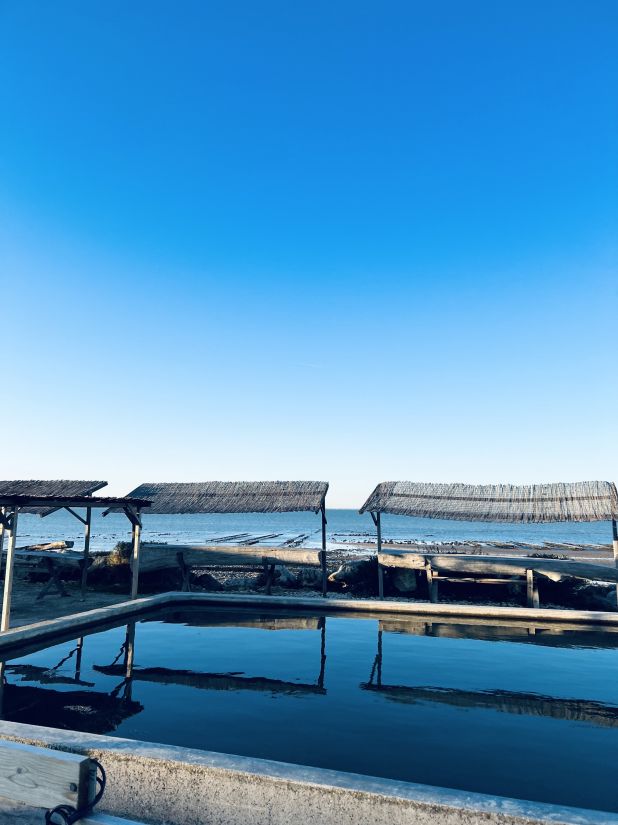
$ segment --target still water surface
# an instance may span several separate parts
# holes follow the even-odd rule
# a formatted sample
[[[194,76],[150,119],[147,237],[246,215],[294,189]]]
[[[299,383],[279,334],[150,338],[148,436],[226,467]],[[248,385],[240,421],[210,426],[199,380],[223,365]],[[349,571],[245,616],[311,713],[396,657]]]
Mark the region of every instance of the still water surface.
[[[618,754],[618,633],[572,630],[437,623],[409,620],[200,611],[176,613],[86,636],[79,649],[73,640],[6,662],[2,711],[5,719],[266,758],[461,789],[618,812],[615,760]]]

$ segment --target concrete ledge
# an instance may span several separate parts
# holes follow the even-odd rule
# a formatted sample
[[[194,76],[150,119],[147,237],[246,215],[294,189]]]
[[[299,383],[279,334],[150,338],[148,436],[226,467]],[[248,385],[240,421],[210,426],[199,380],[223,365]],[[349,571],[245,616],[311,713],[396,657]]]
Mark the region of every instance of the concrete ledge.
[[[147,614],[162,608],[199,607],[265,608],[269,610],[300,611],[317,613],[384,614],[416,616],[432,619],[446,618],[470,620],[516,621],[530,624],[595,626],[618,629],[618,613],[611,612],[476,605],[439,604],[404,601],[346,599],[334,597],[299,597],[214,593],[172,592],[141,598],[19,627],[0,634],[0,655],[7,657],[13,650],[26,651],[42,647],[44,643],[52,639],[57,642],[77,636],[93,628],[109,626]]]
[[[481,822],[490,825],[528,825],[532,823],[564,823],[570,825],[618,825],[617,814],[510,799],[270,761],[7,722],[0,722],[0,737],[92,756],[102,761],[108,775],[108,787],[100,809],[116,815],[176,825],[200,825],[206,822],[218,825],[289,825],[300,822],[310,822],[314,825],[468,825]]]

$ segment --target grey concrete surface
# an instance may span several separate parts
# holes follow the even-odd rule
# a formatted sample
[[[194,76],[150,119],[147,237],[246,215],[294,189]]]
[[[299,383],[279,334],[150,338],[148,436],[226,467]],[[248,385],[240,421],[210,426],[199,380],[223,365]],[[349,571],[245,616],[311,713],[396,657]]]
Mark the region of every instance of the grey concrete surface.
[[[163,825],[290,825],[301,822],[322,825],[469,825],[476,822],[491,825],[530,825],[534,823],[563,823],[570,825],[618,825],[618,815],[484,795],[271,761],[5,722],[0,722],[0,737],[87,754],[101,760],[108,774],[108,787],[100,808],[113,814]]]

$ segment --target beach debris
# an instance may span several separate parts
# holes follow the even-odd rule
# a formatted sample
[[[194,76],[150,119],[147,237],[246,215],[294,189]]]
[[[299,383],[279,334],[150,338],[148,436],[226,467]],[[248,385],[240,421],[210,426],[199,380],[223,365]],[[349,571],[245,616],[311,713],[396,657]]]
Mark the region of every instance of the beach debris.
[[[46,543],[27,545],[15,548],[17,552],[22,551],[60,551],[69,550],[74,547],[74,541],[54,541]]]
[[[369,559],[355,560],[346,561],[335,571],[327,578],[330,583],[338,585],[341,589],[356,593],[365,592],[375,592],[377,579],[377,557]]]
[[[396,568],[398,569],[392,570],[389,579],[393,587],[399,592],[406,593],[415,592],[418,586],[416,571]]]

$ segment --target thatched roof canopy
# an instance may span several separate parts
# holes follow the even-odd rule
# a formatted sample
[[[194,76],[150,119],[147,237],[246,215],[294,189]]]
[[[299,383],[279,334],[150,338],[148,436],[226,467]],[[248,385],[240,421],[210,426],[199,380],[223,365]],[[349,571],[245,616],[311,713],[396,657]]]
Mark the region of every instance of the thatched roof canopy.
[[[81,480],[6,480],[0,482],[0,497],[27,496],[47,497],[52,496],[66,498],[89,496],[107,485],[107,481]],[[27,512],[43,515],[49,514],[49,508],[43,507],[29,507],[23,509]]]
[[[601,481],[544,484],[520,486],[506,484],[490,485],[442,484],[403,482],[385,482],[378,484],[359,512],[385,513],[421,517],[473,521],[516,522],[561,522],[568,521],[587,522],[618,518],[618,494],[614,483]]]
[[[145,483],[130,492],[130,496],[148,499],[152,502],[149,512],[160,514],[226,513],[276,513],[302,511],[318,512],[324,504],[328,483],[312,481],[234,482],[213,481],[189,483]]]

